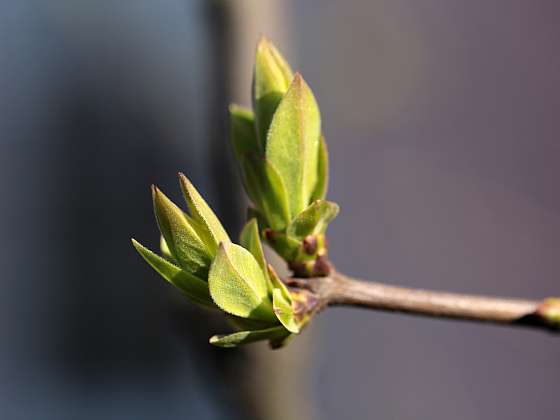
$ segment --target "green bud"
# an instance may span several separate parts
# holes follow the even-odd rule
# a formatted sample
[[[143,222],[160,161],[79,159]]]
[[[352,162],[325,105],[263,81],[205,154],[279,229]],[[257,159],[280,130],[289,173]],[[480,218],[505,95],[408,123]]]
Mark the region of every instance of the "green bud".
[[[269,126],[273,115],[281,99],[288,89],[293,77],[291,68],[279,52],[264,36],[258,43],[256,53],[253,84],[253,105],[256,116],[256,122],[257,136],[261,145],[261,150],[264,150]]]
[[[309,321],[311,314],[302,309],[316,304],[305,290],[289,290],[266,261],[261,242],[261,236],[288,264],[297,277],[327,276],[332,268],[327,257],[326,228],[339,211],[337,204],[324,200],[327,190],[329,166],[327,147],[321,132],[321,120],[318,105],[309,87],[299,74],[293,75],[289,65],[274,46],[263,37],[257,48],[253,84],[253,111],[234,105],[230,106],[231,143],[240,166],[244,186],[255,207],[249,210],[249,220],[240,234],[241,246],[233,244],[218,218],[186,176],[179,174],[181,186],[190,214],[183,212],[156,187],[152,188],[154,210],[161,233],[160,246],[162,256],[157,255],[133,240],[134,246],[141,255],[161,276],[184,292],[194,302],[223,310],[231,322],[242,331],[233,334],[214,336],[209,340],[213,345],[230,347],[261,340],[268,340],[273,348],[283,347]]]

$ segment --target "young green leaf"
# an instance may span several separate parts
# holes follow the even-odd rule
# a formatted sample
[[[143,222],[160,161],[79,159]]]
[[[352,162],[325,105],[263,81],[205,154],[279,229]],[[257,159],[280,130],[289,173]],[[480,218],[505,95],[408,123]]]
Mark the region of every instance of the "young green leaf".
[[[198,221],[202,227],[200,235],[208,247],[214,252],[220,242],[229,242],[230,238],[225,231],[217,217],[187,177],[183,174],[179,172],[179,177],[182,190],[194,220]]]
[[[253,105],[256,115],[256,125],[258,136],[261,146],[261,150],[265,149],[266,135],[273,115],[283,96],[286,92],[293,77],[292,72],[287,62],[273,45],[263,37],[259,42],[257,47],[253,83]]]
[[[212,257],[212,253],[194,229],[188,216],[178,207],[173,203],[156,187],[152,187],[153,200],[155,213],[160,230],[167,244],[172,255],[184,270],[193,274],[200,278],[206,278]]]
[[[303,211],[293,220],[288,229],[288,235],[293,236],[297,238],[302,239],[308,235],[314,235],[324,233],[330,222],[335,218],[339,211],[339,206],[333,202],[322,200],[318,200],[314,202]]]
[[[246,155],[242,162],[242,171],[245,188],[249,196],[255,205],[265,217],[268,225],[276,230],[280,230],[286,227],[290,219],[288,195],[283,182],[278,172],[266,159],[258,157],[254,155]]]
[[[286,299],[286,297],[281,289],[274,289],[273,294],[273,309],[278,319],[287,330],[293,333],[299,333],[299,328],[294,318],[294,314],[291,303],[291,299]]]
[[[278,326],[261,330],[247,331],[243,331],[230,334],[216,335],[210,338],[209,343],[219,347],[230,348],[245,344],[251,343],[264,340],[274,340],[283,338],[286,334],[286,329],[282,326]]]
[[[264,273],[267,280],[268,289],[269,293],[272,293],[273,288],[268,275],[268,269],[263,250],[258,227],[257,219],[253,218],[246,223],[241,232],[240,237],[240,244],[252,254]]]
[[[317,168],[317,181],[315,187],[311,196],[308,202],[325,199],[328,190],[329,170],[329,166],[328,151],[325,138],[322,134],[320,138],[318,159]]]
[[[231,243],[221,243],[216,256],[211,266],[208,278],[210,293],[214,301],[221,309],[230,314],[245,318],[265,320],[274,322],[275,318],[269,298],[267,280],[262,270],[252,254],[241,246]]]
[[[257,139],[254,123],[254,116],[252,111],[239,105],[231,104],[229,108],[230,118],[230,137],[233,147],[234,153],[238,162],[240,162],[245,154],[255,154],[264,155],[264,150]]]
[[[151,267],[170,283],[179,289],[190,299],[196,303],[215,308],[215,306],[210,296],[207,283],[195,276],[186,272],[148,249],[132,238],[133,245],[139,253]]]
[[[280,103],[273,117],[268,134],[265,153],[268,160],[277,170],[284,183],[289,199],[291,216],[294,217],[304,209],[317,183],[317,167],[319,154],[320,122],[319,109],[313,94],[301,75],[296,74],[287,92]]]

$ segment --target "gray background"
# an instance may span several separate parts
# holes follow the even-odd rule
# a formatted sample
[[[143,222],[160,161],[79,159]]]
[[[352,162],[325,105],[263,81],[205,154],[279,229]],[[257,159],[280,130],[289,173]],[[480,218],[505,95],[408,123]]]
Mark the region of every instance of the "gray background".
[[[309,401],[318,418],[439,419],[509,419],[542,418],[556,415],[560,372],[558,339],[545,333],[344,309],[325,311],[286,353],[223,352],[206,345],[207,336],[225,326],[192,308],[144,266],[128,243],[131,234],[151,245],[157,241],[147,185],[155,181],[177,200],[176,170],[186,171],[234,233],[239,229],[243,207],[236,177],[227,157],[226,104],[236,96],[227,67],[236,57],[235,42],[256,43],[256,37],[229,37],[237,30],[213,2],[184,0],[117,2],[67,1],[0,1],[0,266],[2,270],[0,301],[0,417],[8,419],[153,419],[273,417],[252,412],[250,398],[267,392],[280,405],[297,397],[295,388],[274,386],[296,363],[281,357],[289,351],[306,355]],[[409,286],[533,298],[560,293],[560,202],[558,198],[560,78],[560,4],[555,1],[417,1],[226,1],[230,12],[242,3],[245,11],[257,10],[263,22],[274,21],[279,8],[284,15],[282,28],[255,26],[272,37],[310,84],[319,100],[332,163],[330,198],[341,203],[342,212],[330,230],[332,256],[339,269],[352,275]],[[258,359],[260,380],[247,373]]]

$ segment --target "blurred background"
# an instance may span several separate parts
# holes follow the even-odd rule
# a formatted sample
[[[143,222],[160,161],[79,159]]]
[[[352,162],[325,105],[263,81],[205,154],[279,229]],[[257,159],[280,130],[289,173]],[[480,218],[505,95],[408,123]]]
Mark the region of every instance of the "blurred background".
[[[341,203],[342,211],[330,230],[331,254],[339,270],[359,277],[415,287],[532,298],[560,294],[560,139],[560,3],[553,0],[422,0],[298,0],[168,0],[152,1],[0,0],[0,340],[0,419],[506,419],[551,418],[557,413],[560,382],[560,341],[547,333],[347,309],[327,310],[285,350],[271,353],[264,344],[227,352],[207,345],[208,336],[228,329],[224,322],[193,307],[143,263],[130,244],[131,235],[155,248],[158,238],[148,186],[155,182],[175,200],[181,200],[175,172],[187,173],[235,236],[243,220],[245,201],[228,144],[227,105],[231,100],[248,105],[254,48],[260,33],[268,36],[304,76],[318,97],[331,156],[331,199]]]

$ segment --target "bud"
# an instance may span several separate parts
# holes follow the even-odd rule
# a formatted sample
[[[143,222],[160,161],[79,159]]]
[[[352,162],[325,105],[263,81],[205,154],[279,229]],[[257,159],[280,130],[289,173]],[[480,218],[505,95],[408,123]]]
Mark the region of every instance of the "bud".
[[[189,209],[189,215],[175,205],[156,187],[152,188],[154,208],[161,234],[160,245],[162,258],[133,240],[133,244],[142,257],[165,279],[180,289],[194,302],[223,311],[236,327],[245,330],[231,334],[214,336],[209,340],[213,345],[228,347],[266,339],[273,348],[283,347],[309,320],[311,315],[300,309],[311,305],[310,296],[288,289],[266,262],[261,243],[261,234],[298,277],[326,276],[332,271],[327,256],[326,228],[339,212],[338,204],[325,200],[328,184],[329,163],[326,143],[321,131],[321,119],[318,105],[312,91],[299,73],[293,74],[287,62],[270,42],[263,38],[257,46],[253,84],[253,111],[236,105],[230,105],[231,143],[240,168],[244,187],[254,206],[249,212],[250,217],[240,236],[240,245],[233,244],[215,214],[185,175],[179,174],[180,184]]]
[[[303,239],[307,236],[324,235],[328,225],[338,213],[338,205],[324,200],[327,192],[329,166],[328,153],[324,137],[321,133],[321,121],[319,109],[312,91],[299,73],[293,76],[288,64],[269,41],[262,39],[257,48],[253,89],[253,112],[235,105],[230,106],[231,135],[234,151],[240,166],[245,189],[254,206],[253,216],[257,217],[267,241],[291,267],[300,267],[296,272],[301,275],[324,273],[325,264],[316,265],[314,260],[320,256],[326,261],[326,246],[321,250],[322,254],[304,249]]]
[[[546,298],[537,310],[537,314],[544,320],[546,324],[552,328],[556,329],[560,329],[560,298]]]
[[[233,325],[246,330],[227,335],[214,336],[209,340],[213,345],[231,347],[260,340],[270,340],[271,346],[278,347],[293,333],[299,332],[299,327],[294,318],[290,293],[277,277],[273,277],[265,260],[256,219],[249,221],[241,233],[241,242],[244,247],[232,243],[218,218],[185,175],[179,174],[180,183],[191,215],[185,213],[162,193],[158,188],[152,187],[154,209],[161,233],[160,246],[163,256],[159,256],[133,239],[133,245],[146,262],[165,279],[179,289],[192,301],[200,305],[224,311]]]

